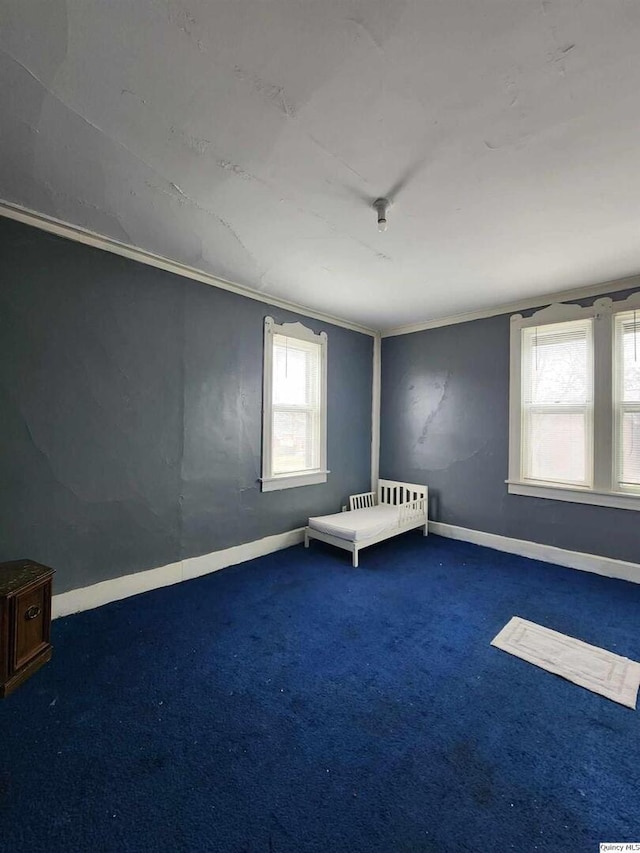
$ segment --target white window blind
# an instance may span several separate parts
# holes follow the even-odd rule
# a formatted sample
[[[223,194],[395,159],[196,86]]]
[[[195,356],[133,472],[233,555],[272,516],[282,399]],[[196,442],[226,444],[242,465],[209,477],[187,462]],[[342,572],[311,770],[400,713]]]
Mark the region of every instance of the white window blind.
[[[275,333],[273,340],[273,370],[272,429],[271,433],[272,447],[272,475],[293,474],[319,470],[321,466],[321,419],[322,415],[321,386],[321,365],[322,345]]]
[[[614,443],[616,460],[615,469],[618,489],[626,490],[640,490],[640,310],[633,310],[615,314],[615,405],[616,438]]]
[[[522,430],[521,453],[521,475],[523,479],[588,487],[592,484],[593,407],[593,320],[587,319],[522,328],[521,426]]]

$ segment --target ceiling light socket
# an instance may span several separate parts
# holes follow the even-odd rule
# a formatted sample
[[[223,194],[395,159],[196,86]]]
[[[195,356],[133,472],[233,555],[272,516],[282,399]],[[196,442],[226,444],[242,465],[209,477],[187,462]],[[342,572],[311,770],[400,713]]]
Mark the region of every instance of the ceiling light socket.
[[[377,198],[373,205],[377,212],[377,217],[378,231],[383,232],[387,230],[387,221],[386,214],[390,203],[387,198]]]

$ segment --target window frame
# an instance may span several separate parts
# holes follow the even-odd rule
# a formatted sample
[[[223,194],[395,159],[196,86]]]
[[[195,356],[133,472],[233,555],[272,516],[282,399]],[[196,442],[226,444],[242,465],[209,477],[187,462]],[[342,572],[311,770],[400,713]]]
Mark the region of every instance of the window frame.
[[[616,489],[616,458],[614,452],[617,440],[617,424],[615,398],[617,383],[614,327],[616,314],[640,308],[640,291],[623,300],[614,302],[610,297],[599,299],[589,306],[570,304],[553,304],[526,317],[520,314],[511,316],[510,347],[509,433],[509,473],[506,481],[509,494],[635,510],[640,510],[640,490]],[[587,486],[529,480],[522,476],[522,450],[524,422],[522,400],[522,329],[589,318],[593,319],[593,437],[592,456],[593,480],[591,486]]]
[[[550,324],[538,323],[532,326],[523,326],[520,332],[521,352],[521,422],[520,475],[523,482],[539,485],[564,486],[580,488],[591,488],[593,484],[593,451],[594,421],[593,380],[593,340],[594,336],[593,317],[582,317],[569,321],[555,322]],[[526,391],[522,392],[522,379],[531,368],[528,353],[525,357],[522,351],[522,345],[529,329],[536,329],[535,339],[539,338],[536,330],[541,329],[543,337],[551,330],[561,326],[577,323],[586,326],[587,358],[586,367],[589,374],[589,385],[592,398],[584,403],[539,403],[525,400]],[[526,476],[525,472],[529,467],[526,457],[527,451],[532,449],[529,441],[523,441],[533,414],[557,414],[561,411],[568,414],[582,414],[585,419],[585,446],[584,450],[585,476],[582,481],[563,480],[559,477],[548,479]]]
[[[616,368],[614,372],[613,407],[613,442],[614,456],[613,481],[617,486],[619,492],[640,497],[640,485],[632,484],[623,484],[622,478],[620,445],[622,436],[622,425],[623,417],[626,412],[640,413],[640,402],[626,402],[622,401],[623,365],[618,363],[618,359],[622,362],[624,355],[624,347],[619,345],[624,342],[618,339],[618,319],[620,314],[636,314],[639,309],[638,304],[615,312],[612,318],[612,327],[614,354],[614,364]],[[636,336],[639,331],[635,330]]]
[[[263,391],[262,452],[262,462],[261,491],[266,492],[316,484],[325,483],[330,472],[327,469],[327,360],[328,338],[326,332],[316,334],[310,329],[299,322],[276,324],[272,317],[265,317],[264,324]],[[283,474],[273,474],[273,454],[272,431],[274,405],[273,400],[273,358],[274,338],[279,335],[318,345],[320,349],[320,406],[319,429],[319,467],[300,472]]]

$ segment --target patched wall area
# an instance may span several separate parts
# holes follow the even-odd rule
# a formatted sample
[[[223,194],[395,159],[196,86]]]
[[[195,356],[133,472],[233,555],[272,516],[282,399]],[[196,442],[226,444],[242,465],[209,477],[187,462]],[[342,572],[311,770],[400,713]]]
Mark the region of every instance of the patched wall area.
[[[380,476],[427,484],[430,491],[430,515],[433,520],[471,529],[634,562],[640,561],[639,517],[635,511],[586,505],[507,494],[509,434],[509,391],[510,315],[502,315],[383,339],[382,344],[381,449]]]
[[[58,238],[5,219],[0,219],[0,559],[32,558],[56,568],[56,593],[304,526],[309,515],[338,511],[348,494],[370,488],[372,338]],[[263,494],[259,488],[261,452],[263,319],[270,314],[280,322],[298,320],[328,335],[328,457],[331,473],[326,484]]]

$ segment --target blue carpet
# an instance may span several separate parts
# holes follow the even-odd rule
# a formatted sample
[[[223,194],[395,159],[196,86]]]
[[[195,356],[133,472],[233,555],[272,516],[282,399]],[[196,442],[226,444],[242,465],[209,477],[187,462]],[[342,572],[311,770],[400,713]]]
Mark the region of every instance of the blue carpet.
[[[0,848],[4,851],[105,851],[216,851],[281,853],[498,851],[584,853],[598,850],[598,841],[640,841],[640,715],[490,647],[490,640],[514,614],[640,660],[640,587],[434,537],[409,534],[364,552],[359,570],[350,568],[348,555],[315,542],[307,553],[299,546],[189,583],[166,588],[53,623],[54,660],[0,706]]]

